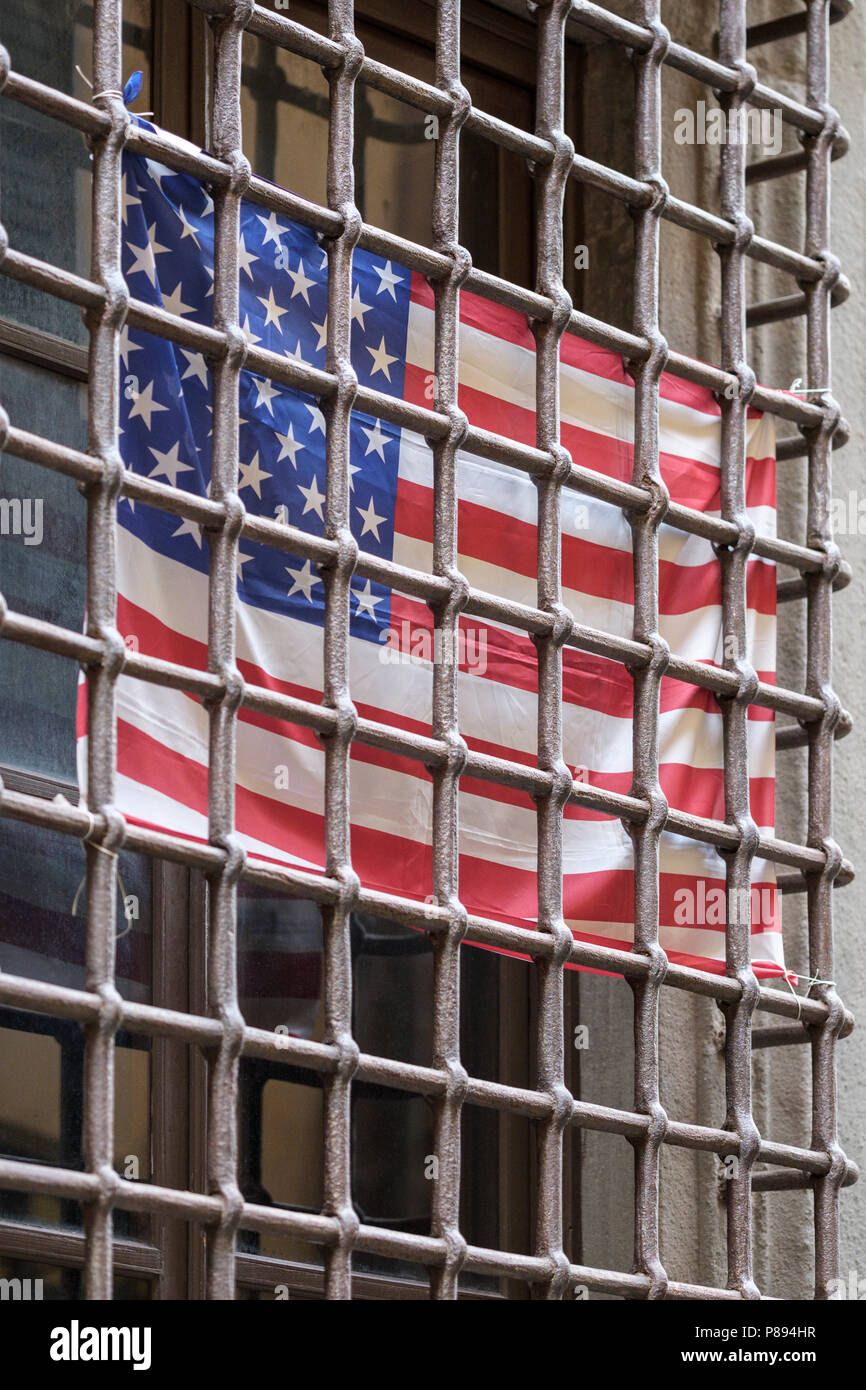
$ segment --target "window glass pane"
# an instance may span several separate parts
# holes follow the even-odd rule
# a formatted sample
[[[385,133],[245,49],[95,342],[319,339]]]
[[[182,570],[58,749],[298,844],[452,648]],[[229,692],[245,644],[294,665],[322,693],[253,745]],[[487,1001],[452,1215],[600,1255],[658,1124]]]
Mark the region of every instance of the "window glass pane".
[[[324,1154],[322,1088],[317,1074],[300,1068],[245,1058],[241,1065],[241,1123],[242,1187],[248,1201],[309,1211],[321,1209]],[[322,1039],[322,934],[320,909],[313,903],[273,897],[242,884],[239,897],[239,979],[242,1010],[248,1024],[317,1040]],[[362,1222],[427,1235],[433,1188],[433,1106],[424,1096],[359,1080],[353,1083],[351,1133],[353,1199]],[[364,914],[352,916],[353,980],[353,1032],[362,1052],[427,1066],[432,1063],[433,953],[427,934]],[[470,946],[462,954],[463,1060],[471,1075],[497,1075],[500,958]],[[497,1178],[501,1125],[495,1113],[474,1108],[465,1118],[463,1139],[467,1165],[485,1178],[465,1184],[461,1222],[471,1241],[497,1246],[501,1219]],[[239,1247],[244,1251],[307,1263],[321,1263],[321,1252],[307,1243],[267,1233],[244,1232]],[[353,1264],[358,1271],[419,1280],[426,1276],[418,1265],[357,1252]],[[515,978],[510,985],[528,989],[530,966],[508,960]],[[489,1290],[490,1280],[472,1279],[472,1288]]]
[[[76,839],[4,819],[0,823],[0,967],[6,973],[79,989],[85,988],[86,891],[84,850]],[[76,1168],[82,1167],[81,1128],[83,1101],[84,1030],[77,1022],[13,1008],[0,1008],[0,1152],[8,1156]],[[152,971],[152,872],[149,860],[125,852],[119,857],[116,952],[118,989],[124,997],[150,1003]],[[143,1180],[150,1178],[150,1041],[121,1031],[117,1036],[115,1067],[115,1154],[117,1170],[129,1178]],[[79,1224],[78,1203],[24,1193],[0,1194],[0,1209],[8,1218],[50,1224]],[[118,1211],[115,1218],[117,1235],[145,1236],[148,1218]]]
[[[0,820],[0,964],[5,972],[79,989],[85,988],[86,887],[85,880],[85,854],[79,840],[5,819]],[[119,858],[116,918],[117,986],[123,997],[146,1003],[151,1000],[151,939],[152,897],[150,861],[124,851]]]
[[[89,273],[90,235],[90,156],[83,137],[68,127],[14,101],[4,101],[0,110],[0,185],[4,190],[4,220],[13,248],[84,276]],[[82,100],[89,100],[90,90],[76,70],[76,64],[91,78],[92,5],[76,0],[17,0],[17,4],[4,6],[3,36],[15,70]],[[77,307],[0,276],[0,315],[76,342],[86,342],[86,330]],[[124,0],[123,71],[126,78],[136,69],[144,72],[142,92],[134,105],[138,109],[148,109],[150,88],[151,0]]]
[[[327,143],[329,96],[327,79],[315,63],[276,47],[247,33],[244,37],[242,109],[244,148],[256,173],[319,203],[326,201]]]
[[[86,503],[72,479],[6,454],[0,460],[0,584],[9,609],[80,632],[83,628],[85,597]],[[0,666],[0,763],[55,777],[65,782],[75,783],[75,721],[78,668],[73,661],[7,639],[3,642]],[[86,443],[84,386],[0,355],[0,397],[13,425],[80,450]]]

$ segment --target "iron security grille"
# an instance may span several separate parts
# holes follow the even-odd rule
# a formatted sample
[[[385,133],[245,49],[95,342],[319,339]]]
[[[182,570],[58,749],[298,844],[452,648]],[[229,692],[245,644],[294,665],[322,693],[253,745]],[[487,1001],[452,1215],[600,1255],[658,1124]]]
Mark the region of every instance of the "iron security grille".
[[[434,1298],[456,1298],[461,1271],[523,1279],[542,1297],[564,1299],[577,1287],[634,1298],[758,1298],[751,1258],[753,1189],[814,1189],[816,1298],[830,1297],[838,1271],[838,1192],[857,1175],[837,1143],[834,1046],[853,1024],[834,988],[832,889],[852,876],[830,829],[832,744],[850,725],[830,685],[832,592],[849,577],[829,529],[831,450],[847,433],[829,390],[803,398],[759,387],[745,357],[747,257],[791,274],[797,293],[750,309],[749,323],[807,313],[809,386],[827,385],[829,308],[846,290],[828,243],[829,164],[848,144],[828,97],[828,24],[850,5],[813,0],[778,31],[807,30],[807,104],[765,87],[747,60],[746,0],[721,0],[718,58],[677,45],[659,19],[659,0],[635,0],[632,21],[585,0],[532,4],[538,27],[537,115],[533,134],[476,110],[460,78],[460,0],[438,3],[435,86],[367,58],[354,32],[353,0],[330,0],[328,38],[248,0],[195,0],[213,29],[212,152],[195,152],[173,135],[134,126],[121,99],[121,0],[94,0],[92,105],[16,73],[3,52],[0,87],[7,96],[83,132],[93,149],[93,264],[89,281],[0,243],[3,273],[83,308],[90,331],[87,453],[46,441],[0,417],[0,445],[14,455],[78,480],[88,499],[86,633],[0,609],[2,636],[78,661],[88,676],[90,811],[5,788],[2,815],[80,838],[87,848],[87,988],[82,991],[9,975],[0,978],[2,1004],[78,1021],[86,1031],[83,1171],[2,1159],[0,1186],[80,1200],[85,1212],[87,1298],[111,1297],[113,1208],[197,1222],[208,1230],[208,1298],[234,1297],[237,1230],[284,1232],[324,1247],[328,1298],[350,1298],[353,1250],[426,1265]],[[538,650],[538,757],[534,769],[470,751],[461,737],[455,666],[434,666],[432,736],[424,737],[358,717],[349,686],[349,582],[356,573],[426,602],[448,638],[464,612],[530,633]],[[658,943],[659,839],[665,829],[717,847],[727,860],[727,889],[744,901],[755,857],[789,868],[782,889],[807,893],[812,989],[806,1000],[757,983],[750,964],[748,919],[728,924],[725,977],[669,963]],[[745,146],[722,146],[721,216],[672,197],[661,173],[661,66],[666,63],[716,90],[726,113],[750,105],[777,113],[802,136],[803,155],[781,157],[807,169],[805,252],[759,237],[745,212]],[[208,1194],[125,1180],[112,1167],[114,1043],[118,1029],[199,1045],[209,1057]],[[116,626],[116,506],[124,496],[197,523],[210,533],[209,667],[205,673],[127,650]],[[209,879],[208,1014],[200,1016],[122,1000],[114,976],[117,855],[122,847],[201,870]],[[118,340],[124,322],[203,354],[213,363],[213,479],[207,499],[124,470],[118,447]],[[126,825],[116,806],[116,684],[120,674],[200,697],[210,713],[209,844]],[[124,147],[197,177],[212,189],[215,208],[214,326],[201,326],[131,298],[121,274],[121,157]],[[236,715],[242,707],[314,729],[326,748],[324,877],[247,858],[234,833]],[[321,706],[243,682],[235,663],[235,560],[242,537],[312,561],[325,581],[324,698]],[[324,1078],[324,1204],[318,1215],[244,1202],[238,1183],[238,1075],[241,1056],[292,1064]],[[238,324],[240,198],[316,229],[328,247],[328,334],[324,371],[252,346]],[[238,389],[242,367],[318,397],[328,424],[325,537],[246,513],[238,495]],[[241,880],[323,906],[325,1041],[316,1043],[245,1026],[236,998],[237,885]],[[244,31],[321,64],[330,84],[327,208],[254,176],[241,148],[241,50]],[[432,1098],[438,1163],[429,1236],[361,1224],[353,1208],[349,1159],[351,1086],[355,1078]],[[437,478],[432,574],[360,552],[349,528],[349,421],[353,406],[422,434],[434,452]],[[354,741],[420,761],[434,776],[433,902],[423,904],[365,889],[351,863],[349,756]],[[433,1066],[421,1067],[361,1053],[351,1034],[350,915],[357,907],[428,931],[435,945]],[[359,386],[349,358],[353,251],[358,245],[424,273],[436,288],[435,399],[429,410]],[[431,247],[365,225],[353,200],[353,114],[359,81],[439,118]],[[538,811],[538,931],[528,931],[468,914],[461,903],[457,853],[458,792],[463,774],[529,792]],[[461,447],[529,474],[538,484],[538,594],[535,608],[472,588],[457,569],[456,457]],[[540,1134],[533,1254],[468,1246],[459,1228],[461,1107],[466,1103],[530,1117]],[[463,939],[530,956],[539,978],[536,1087],[527,1090],[467,1076],[459,1052],[458,976]],[[458,309],[461,286],[527,314],[537,342],[536,447],[472,427],[458,405]],[[473,268],[457,237],[460,131],[469,130],[531,161],[536,177],[536,262],[534,291]],[[635,1148],[634,1267],[630,1274],[572,1264],[563,1252],[563,1135],[568,1125],[624,1135]],[[564,1084],[563,967],[570,962],[624,975],[635,996],[635,1093],[630,1112],[574,1098]],[[568,802],[621,818],[634,842],[634,952],[575,942],[562,917],[562,810]],[[570,332],[621,353],[635,379],[634,473],[627,485],[575,464],[560,442],[558,344]],[[634,678],[634,781],[628,796],[575,781],[562,758],[561,681],[564,646],[620,661]],[[663,1143],[739,1159],[727,1188],[728,1278],[726,1289],[669,1281],[659,1256],[659,1156]],[[633,530],[635,601],[630,641],[583,626],[562,603],[560,497],[566,487],[621,507]],[[630,333],[575,311],[563,285],[562,206],[569,178],[622,199],[635,214],[634,321]],[[634,178],[578,155],[564,129],[563,78],[569,22],[631,49],[636,77]],[[726,1127],[717,1129],[670,1119],[659,1102],[658,1003],[668,987],[716,999],[726,1013]],[[663,675],[712,691],[724,709],[725,821],[702,818],[668,806],[658,780],[659,693]],[[679,658],[658,635],[658,533],[661,522],[714,543],[722,571],[726,666],[718,668]],[[722,365],[706,366],[668,349],[657,320],[660,219],[710,238],[722,263]],[[716,519],[670,501],[659,467],[659,384],[663,369],[718,393],[722,411],[722,516]],[[745,507],[746,415],[750,403],[797,426],[779,456],[809,455],[807,543],[757,537]],[[752,1115],[750,1070],[754,1014],[759,1009],[790,1021],[772,1041],[809,1036],[813,1059],[813,1129],[808,1147],[760,1137]],[[759,835],[749,807],[746,718],[751,703],[793,717],[778,746],[808,745],[808,833],[805,845]],[[746,565],[751,554],[795,568],[802,577],[780,586],[780,599],[806,599],[808,654],[805,692],[763,684],[745,655]]]

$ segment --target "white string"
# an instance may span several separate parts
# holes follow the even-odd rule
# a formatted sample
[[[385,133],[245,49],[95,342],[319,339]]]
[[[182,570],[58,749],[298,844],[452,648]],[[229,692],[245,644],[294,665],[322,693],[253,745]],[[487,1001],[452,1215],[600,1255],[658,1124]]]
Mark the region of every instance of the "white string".
[[[835,988],[836,984],[835,980],[828,980],[817,977],[805,976],[796,971],[786,971],[783,977],[797,1002],[798,1007],[797,1016],[797,1022],[801,1021],[802,1013],[802,1003],[808,996],[813,985],[822,985]],[[808,988],[805,995],[798,995],[789,977],[792,973],[798,976],[798,981],[807,984]]]

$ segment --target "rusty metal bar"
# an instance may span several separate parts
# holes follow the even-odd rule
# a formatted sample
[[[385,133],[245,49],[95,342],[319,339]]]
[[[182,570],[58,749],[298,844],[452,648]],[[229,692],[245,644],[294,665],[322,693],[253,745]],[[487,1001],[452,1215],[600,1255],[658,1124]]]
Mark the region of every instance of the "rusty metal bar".
[[[634,857],[634,951],[647,959],[650,967],[644,978],[631,981],[634,1008],[635,1110],[650,1117],[647,1132],[635,1141],[634,1232],[634,1271],[650,1279],[649,1299],[664,1298],[668,1281],[659,1253],[659,1155],[668,1121],[659,1093],[659,999],[668,963],[658,940],[659,912],[659,844],[670,810],[659,782],[659,717],[661,681],[669,663],[670,650],[658,631],[659,528],[670,499],[661,475],[659,456],[659,386],[669,348],[659,329],[659,217],[668,193],[661,169],[661,70],[671,39],[661,20],[658,0],[635,0],[635,21],[652,34],[652,46],[635,55],[635,166],[638,177],[655,190],[652,205],[635,213],[634,332],[651,344],[648,358],[632,367],[635,383],[635,407],[633,484],[652,496],[648,510],[628,515],[632,531],[634,586],[634,640],[651,649],[650,662],[631,669],[634,686],[633,717],[633,779],[630,793],[648,804],[648,815],[640,823],[624,822],[632,838]]]
[[[91,274],[105,291],[101,305],[89,315],[88,451],[100,460],[102,472],[87,494],[88,637],[99,641],[104,659],[88,673],[87,796],[91,812],[103,819],[106,831],[99,844],[87,842],[87,903],[86,988],[101,997],[99,1017],[87,1028],[84,1065],[84,1107],[82,1131],[85,1168],[96,1178],[94,1197],[84,1208],[85,1248],[84,1285],[87,1299],[112,1298],[112,1205],[116,1179],[113,1162],[115,1036],[120,1019],[120,998],[115,983],[115,931],[117,854],[124,841],[125,822],[114,805],[116,774],[116,681],[122,666],[124,645],[116,626],[116,506],[124,465],[118,449],[119,332],[125,317],[127,294],[121,271],[121,157],[128,120],[121,94],[121,0],[95,0],[93,36],[93,71],[97,101],[110,119],[108,129],[93,144],[93,228]]]
[[[129,132],[128,148],[182,170],[217,187],[225,183],[230,173],[214,156],[191,150],[188,144],[164,131],[150,132],[136,127]],[[4,93],[89,133],[100,129],[95,109],[14,72],[5,77]],[[337,234],[335,213],[253,175],[246,196],[266,208],[293,217],[323,233]],[[435,251],[365,224],[358,244],[365,249],[380,252],[433,277],[448,272]],[[651,187],[575,154],[571,171],[575,177],[636,207],[648,207],[654,198]],[[472,109],[466,126],[541,165],[551,162],[553,150],[537,137]],[[792,274],[799,282],[820,280],[823,267],[795,251],[755,235],[747,251],[748,256]],[[722,243],[730,239],[731,229],[722,218],[670,196],[660,215],[677,225]],[[440,91],[389,68],[389,82],[375,85],[428,112],[447,118],[451,101]],[[531,293],[483,272],[471,270],[466,287],[530,312]],[[626,334],[574,311],[567,330],[589,336],[602,332],[608,345],[627,350]],[[305,45],[297,34],[310,36],[310,32],[278,15],[262,12],[280,34],[286,24],[286,48],[305,53]],[[753,166],[748,179],[765,177],[777,161],[767,160]],[[681,369],[681,359],[672,353],[667,368],[676,373]],[[842,302],[848,291],[844,285],[837,287],[834,302]],[[779,159],[798,161],[794,167],[804,167],[801,153]],[[838,137],[836,154],[844,153],[848,143]],[[365,62],[359,72],[359,80],[370,80]],[[62,281],[63,273],[52,267],[55,276]]]
[[[746,576],[755,533],[746,508],[746,421],[748,405],[754,393],[755,377],[746,360],[745,249],[754,231],[745,211],[745,143],[731,140],[721,149],[721,211],[737,230],[734,243],[719,248],[722,278],[721,350],[723,363],[738,377],[739,391],[722,401],[721,484],[722,514],[737,525],[740,537],[733,547],[717,548],[721,567],[725,666],[737,675],[739,690],[721,701],[723,716],[725,816],[741,833],[736,850],[724,853],[726,860],[726,968],[743,986],[737,1003],[725,1009],[726,1125],[740,1138],[740,1155],[736,1168],[726,1181],[728,1232],[728,1285],[746,1298],[760,1297],[752,1275],[751,1169],[761,1141],[751,1111],[751,1025],[758,985],[751,966],[751,867],[760,834],[750,812],[747,715],[758,681],[748,650]],[[746,63],[746,0],[720,0],[720,59],[739,73],[737,88],[721,95],[722,109],[731,128],[745,102],[755,93],[756,71]]]
[[[349,690],[349,631],[351,611],[351,579],[357,563],[358,546],[350,528],[350,419],[358,388],[350,352],[353,251],[358,242],[362,220],[354,202],[354,87],[364,50],[354,34],[353,0],[329,0],[328,17],[330,38],[339,45],[340,62],[328,71],[330,99],[328,143],[327,193],[329,206],[341,214],[340,234],[327,240],[328,273],[327,368],[336,379],[336,391],[323,405],[326,423],[325,536],[335,544],[331,562],[320,569],[325,590],[323,705],[337,712],[333,728],[322,740],[325,751],[324,799],[326,872],[341,885],[338,898],[323,911],[325,1040],[337,1048],[340,1064],[325,1084],[324,1214],[337,1222],[338,1240],[326,1253],[326,1297],[346,1300],[351,1298],[351,1256],[358,1223],[351,1196],[350,1128],[351,1080],[357,1065],[358,1048],[352,1036],[352,973],[350,919],[360,884],[351,864],[349,769],[351,743],[357,727],[357,715]]]
[[[433,1064],[448,1080],[435,1108],[433,1148],[436,1165],[432,1190],[431,1235],[446,1241],[446,1262],[430,1271],[431,1299],[455,1300],[467,1244],[459,1229],[461,1174],[461,1113],[468,1078],[460,1056],[460,950],[468,915],[459,898],[459,783],[469,750],[459,732],[457,643],[461,612],[470,586],[458,568],[458,452],[466,437],[469,422],[458,404],[460,288],[471,269],[471,259],[459,242],[459,136],[471,109],[470,95],[460,81],[461,0],[441,0],[437,3],[435,74],[437,88],[449,94],[449,112],[440,119],[435,150],[432,229],[434,249],[449,260],[449,274],[434,281],[434,353],[435,409],[449,418],[449,434],[431,443],[434,471],[433,572],[448,582],[443,599],[430,605],[445,660],[433,664],[432,735],[446,748],[446,759],[433,766],[432,876],[433,900],[450,914],[447,928],[434,936],[433,1019]]]
[[[244,512],[238,490],[239,382],[247,345],[238,321],[240,204],[249,179],[249,165],[242,152],[240,81],[243,27],[249,12],[249,0],[239,0],[213,25],[214,53],[212,129],[216,153],[232,169],[230,184],[214,193],[214,327],[225,336],[228,351],[213,367],[213,436],[210,496],[224,507],[226,524],[209,538],[210,550],[208,633],[208,671],[220,678],[220,693],[207,701],[209,716],[208,814],[209,842],[225,852],[218,870],[208,878],[209,929],[207,971],[208,1008],[221,1024],[219,1043],[208,1057],[207,1157],[209,1185],[220,1197],[220,1220],[208,1233],[207,1296],[211,1299],[234,1299],[235,1243],[243,1199],[238,1184],[238,1073],[244,1026],[237,999],[237,885],[246,855],[235,833],[235,797],[237,713],[243,694],[243,681],[235,662],[236,575],[239,534]]]
[[[554,943],[551,955],[537,961],[538,995],[536,1061],[537,1089],[551,1097],[550,1115],[538,1129],[538,1174],[534,1242],[535,1253],[544,1260],[548,1271],[543,1290],[533,1289],[548,1299],[562,1299],[567,1286],[568,1262],[563,1249],[563,1133],[573,1098],[565,1085],[564,994],[563,968],[572,937],[563,917],[563,814],[572,779],[562,755],[562,648],[575,620],[561,601],[561,479],[572,463],[560,440],[559,346],[573,306],[563,283],[562,215],[564,195],[574,147],[564,131],[564,31],[570,0],[555,0],[538,10],[536,134],[555,151],[552,162],[536,168],[536,282],[538,291],[555,305],[551,320],[532,324],[536,345],[536,443],[551,456],[551,474],[537,482],[537,606],[554,618],[550,633],[536,639],[538,669],[537,765],[551,776],[547,793],[537,798],[537,926]]]
[[[816,431],[809,433],[807,523],[807,538],[826,553],[825,569],[808,582],[806,688],[825,703],[824,717],[809,728],[808,761],[808,842],[825,851],[824,869],[809,876],[808,906],[810,969],[816,995],[829,1009],[823,1024],[812,1035],[812,1145],[826,1151],[831,1161],[829,1172],[814,1184],[815,1262],[815,1298],[839,1298],[839,1193],[846,1160],[837,1140],[835,1046],[841,1023],[842,1006],[834,984],[832,885],[840,867],[841,851],[832,836],[832,764],[834,729],[840,717],[840,704],[831,684],[832,650],[832,582],[840,560],[829,518],[832,465],[832,439],[839,417],[839,406],[828,392],[823,398],[824,419]],[[839,266],[829,249],[829,184],[831,151],[840,120],[828,100],[829,75],[829,0],[809,0],[807,27],[807,94],[822,114],[822,129],[807,140],[806,247],[826,267],[823,281],[807,287],[807,358],[809,385],[830,384],[829,320],[830,294]]]

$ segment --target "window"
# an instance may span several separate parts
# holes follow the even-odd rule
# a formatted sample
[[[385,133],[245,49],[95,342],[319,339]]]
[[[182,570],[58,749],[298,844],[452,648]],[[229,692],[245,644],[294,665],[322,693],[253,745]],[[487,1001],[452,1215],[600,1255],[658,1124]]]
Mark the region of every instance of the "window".
[[[812,1181],[825,1218],[854,1169],[832,1164],[834,1011],[830,887],[851,873],[829,840],[827,761],[844,719],[829,694],[826,617],[839,569],[819,498],[809,512],[808,543],[755,540],[745,515],[743,431],[750,401],[797,427],[779,454],[806,453],[820,482],[837,421],[833,400],[816,389],[826,363],[826,309],[839,284],[826,250],[826,180],[835,127],[822,109],[826,25],[810,24],[806,104],[751,82],[744,3],[724,0],[718,58],[669,45],[653,0],[639,0],[629,21],[600,6],[545,4],[527,21],[486,3],[394,8],[380,0],[344,6],[294,0],[290,16],[257,6],[242,32],[215,4],[146,0],[97,7],[105,33],[122,18],[122,48],[92,80],[106,91],[85,115],[93,10],[70,2],[45,15],[28,3],[13,16],[3,179],[9,236],[0,324],[4,406],[10,418],[2,485],[22,524],[1,542],[0,572],[6,603],[0,759],[6,793],[0,830],[0,1056],[0,1272],[43,1279],[50,1297],[97,1297],[507,1297],[592,1295],[718,1297],[725,1291],[663,1274],[658,1237],[660,1149],[667,1146],[736,1163],[727,1194],[731,1289],[751,1293],[752,1191]],[[89,227],[91,165],[114,180],[117,153],[99,138],[121,118],[112,90],[138,67],[158,126],[225,155],[242,117],[243,149],[256,177],[245,196],[274,211],[285,187],[313,226],[332,179],[347,182],[351,120],[355,202],[376,245],[422,269],[452,166],[435,148],[459,112],[458,73],[473,101],[460,135],[459,240],[472,256],[472,289],[553,325],[539,352],[539,412],[547,441],[558,438],[559,408],[551,388],[562,333],[575,332],[624,355],[635,378],[640,467],[629,492],[598,476],[564,479],[546,445],[547,517],[559,545],[558,493],[578,485],[627,511],[635,544],[636,627],[632,644],[557,626],[558,567],[542,554],[538,608],[516,615],[553,671],[566,643],[624,663],[634,679],[637,737],[633,788],[603,801],[628,824],[636,849],[634,955],[585,942],[554,952],[562,837],[557,825],[557,681],[538,691],[546,728],[536,781],[514,766],[490,775],[534,792],[549,860],[538,873],[543,932],[512,937],[496,923],[364,892],[346,906],[337,871],[315,885],[295,870],[232,863],[230,796],[211,803],[210,844],[198,846],[144,826],[129,827],[119,854],[100,804],[111,800],[114,659],[96,630],[112,621],[114,510],[103,455],[117,444],[107,374],[119,328],[102,309],[118,231],[107,204]],[[815,989],[808,1000],[752,981],[748,932],[730,930],[726,977],[661,960],[657,929],[658,842],[666,827],[726,852],[729,888],[748,890],[754,856],[794,870],[784,888],[809,895]],[[658,578],[657,533],[662,520],[718,545],[727,637],[743,627],[744,562],[750,548],[796,573],[778,597],[809,599],[810,676],[805,693],[759,686],[737,657],[715,675],[652,644]],[[721,216],[670,195],[657,170],[662,70],[719,90],[726,114],[748,101],[802,133],[809,175],[807,255],[750,233],[745,217],[746,172],[734,147],[723,149]],[[649,815],[658,798],[658,693],[665,669],[726,702],[725,816]],[[729,1070],[724,1127],[661,1116],[657,1014],[671,989],[715,999],[726,1015]],[[722,517],[713,522],[665,498],[657,456],[658,376],[664,363],[674,375],[718,392],[725,444]],[[722,318],[720,365],[702,365],[661,342],[657,285],[659,225],[705,236],[720,249]],[[750,704],[796,719],[778,735],[779,748],[809,745],[810,835],[806,845],[752,837],[748,790],[737,777]],[[750,1048],[779,1040],[751,1023],[754,1007],[783,1018],[787,1042],[809,1038],[818,1065],[810,1146],[751,1145]],[[749,257],[799,281],[800,299],[757,306],[753,324],[806,312],[810,329],[810,396],[755,387],[745,360],[744,276]],[[634,1268],[613,1261],[632,1231],[623,1209],[605,1251],[586,1253],[581,1210],[613,1143],[634,1147]],[[635,1071],[634,1098],[617,1090],[623,1069],[582,1068],[578,1031],[632,991],[635,1047],[615,1027],[604,1044]],[[79,804],[75,713],[79,664],[90,674],[93,813]],[[586,92],[609,83],[634,143],[633,169],[616,169],[616,137],[588,120]],[[138,129],[137,150],[216,182],[215,160]],[[123,677],[212,697],[213,689],[131,650]],[[138,327],[193,344],[194,329],[131,304]],[[816,1232],[818,1293],[835,1277],[832,1219]],[[439,757],[431,771],[453,821],[460,791]],[[232,733],[214,712],[214,762],[230,767]],[[574,805],[600,807],[578,776],[562,794]],[[504,434],[490,445],[510,465],[528,453]],[[447,385],[423,418],[441,440]],[[214,632],[231,632],[230,603],[215,597]],[[587,282],[578,250],[598,258],[608,275]],[[352,81],[352,12],[366,58]],[[199,521],[155,488],[137,496]],[[106,1167],[120,1175],[106,1212],[92,1198],[109,1188]],[[518,943],[529,962],[483,948]],[[555,319],[555,300],[568,292],[574,313]],[[437,734],[440,753],[460,727],[444,723]],[[449,871],[441,842],[433,858],[441,883]],[[59,188],[60,206],[45,209],[46,186]],[[328,815],[349,814],[336,793]],[[220,389],[237,390],[233,366]]]

